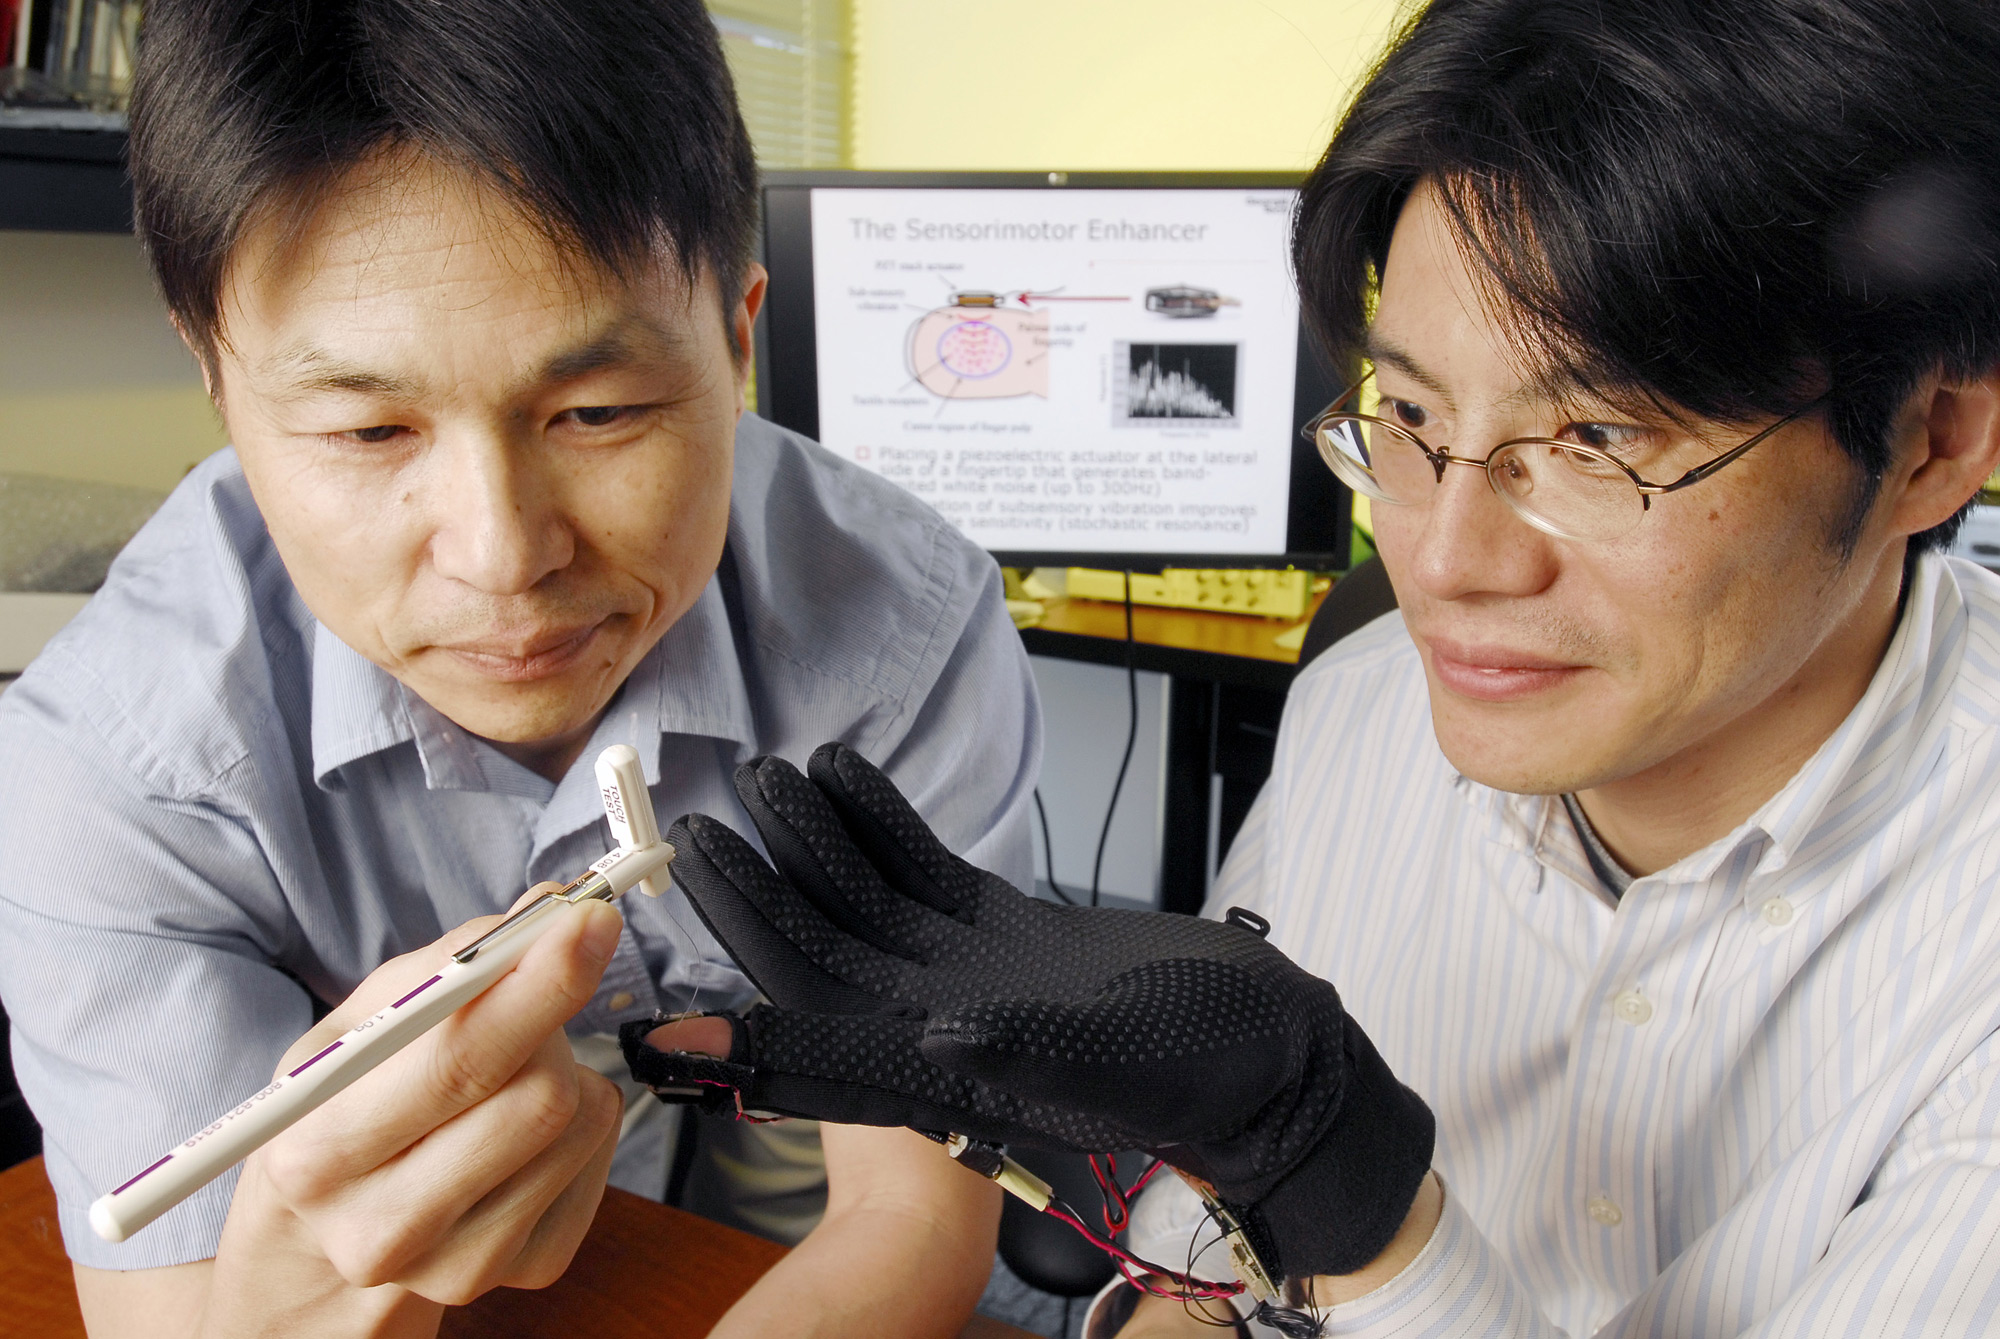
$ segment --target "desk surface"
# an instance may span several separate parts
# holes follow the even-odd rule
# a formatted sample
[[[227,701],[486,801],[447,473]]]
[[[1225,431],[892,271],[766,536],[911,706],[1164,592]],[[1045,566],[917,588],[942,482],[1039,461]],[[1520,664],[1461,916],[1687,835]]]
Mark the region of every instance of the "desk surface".
[[[580,1335],[598,1339],[694,1339],[707,1333],[733,1302],[786,1252],[783,1247],[616,1189],[608,1190],[591,1230],[566,1275],[553,1286],[536,1292],[499,1288],[467,1307],[448,1310],[439,1334],[450,1339],[517,1339]],[[0,1334],[52,1339],[85,1339],[70,1270],[57,1227],[55,1199],[39,1156],[0,1173]],[[960,1339],[1031,1339],[1023,1331],[978,1317]]]
[[[1283,692],[1290,684],[1300,652],[1276,645],[1278,636],[1310,620],[1325,595],[1315,596],[1305,619],[1291,622],[1227,613],[1136,605],[1133,610],[1134,665],[1142,669]],[[1124,607],[1121,603],[1063,598],[1049,601],[1041,624],[1020,630],[1025,648],[1032,654],[1122,666],[1124,662]]]

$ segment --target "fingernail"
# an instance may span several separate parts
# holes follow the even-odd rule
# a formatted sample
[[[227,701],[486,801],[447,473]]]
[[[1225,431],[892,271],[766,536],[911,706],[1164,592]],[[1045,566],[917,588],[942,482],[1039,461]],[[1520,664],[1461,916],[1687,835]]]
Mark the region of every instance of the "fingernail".
[[[585,951],[601,965],[608,962],[616,950],[624,921],[616,910],[599,902],[587,909],[589,920],[582,933],[581,942]]]

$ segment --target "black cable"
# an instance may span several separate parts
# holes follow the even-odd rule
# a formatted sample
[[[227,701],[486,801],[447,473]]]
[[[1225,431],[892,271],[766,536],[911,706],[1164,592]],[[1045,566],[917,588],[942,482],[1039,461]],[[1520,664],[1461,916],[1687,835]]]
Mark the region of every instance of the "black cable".
[[[1049,825],[1043,801],[1037,786],[1033,791],[1033,797],[1041,828],[1046,865],[1048,886],[1057,898],[1066,905],[1073,906],[1077,904],[1062,888],[1055,879],[1052,845],[1050,839]]]
[[[1090,906],[1099,906],[1101,868],[1110,830],[1136,741],[1138,710],[1134,647],[1132,588],[1132,573],[1129,569],[1124,572],[1125,659],[1128,681],[1128,731],[1123,756],[1111,794],[1096,850],[1090,890]]]

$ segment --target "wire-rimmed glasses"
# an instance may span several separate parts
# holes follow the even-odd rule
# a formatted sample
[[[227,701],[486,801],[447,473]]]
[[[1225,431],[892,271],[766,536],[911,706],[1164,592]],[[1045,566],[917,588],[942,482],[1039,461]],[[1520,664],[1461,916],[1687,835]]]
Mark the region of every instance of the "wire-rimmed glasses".
[[[1689,487],[1730,465],[1772,434],[1820,405],[1817,398],[1727,451],[1665,483],[1647,482],[1633,467],[1602,449],[1560,438],[1529,436],[1502,441],[1483,459],[1457,456],[1433,448],[1412,430],[1380,417],[1340,409],[1361,391],[1372,370],[1355,383],[1304,428],[1329,468],[1349,487],[1372,500],[1399,506],[1423,505],[1442,481],[1447,464],[1483,468],[1492,488],[1524,521],[1557,538],[1600,542],[1620,537],[1641,520],[1654,497]]]

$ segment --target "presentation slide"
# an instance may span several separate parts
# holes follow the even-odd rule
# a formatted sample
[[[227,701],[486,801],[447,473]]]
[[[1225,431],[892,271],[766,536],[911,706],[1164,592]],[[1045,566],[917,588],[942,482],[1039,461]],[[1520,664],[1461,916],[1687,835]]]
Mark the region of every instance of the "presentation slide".
[[[1286,263],[1293,190],[1024,190],[816,188],[811,197],[820,438],[827,447],[909,488],[989,549],[1255,554],[1284,552],[1298,321],[1297,300]]]

